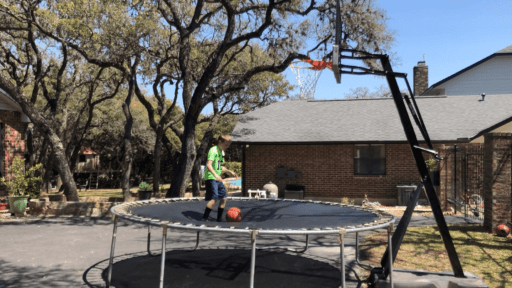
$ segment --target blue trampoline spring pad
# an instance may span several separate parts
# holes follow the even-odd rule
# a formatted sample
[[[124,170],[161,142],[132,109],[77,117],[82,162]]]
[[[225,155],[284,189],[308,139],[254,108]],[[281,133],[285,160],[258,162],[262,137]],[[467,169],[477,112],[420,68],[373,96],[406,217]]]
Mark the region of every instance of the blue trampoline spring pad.
[[[298,230],[305,229],[309,230],[366,225],[381,220],[381,216],[370,211],[359,209],[354,206],[338,205],[331,205],[327,202],[319,202],[280,201],[249,199],[245,200],[228,200],[222,218],[222,222],[210,221],[206,222],[201,220],[207,203],[206,201],[180,201],[164,203],[154,202],[139,206],[130,207],[127,212],[135,216],[156,219],[160,221],[167,221],[174,223],[211,226],[217,226],[227,228],[235,225],[239,228],[274,230]],[[242,215],[242,221],[237,223],[226,222],[225,213],[231,206],[240,208]],[[218,202],[210,214],[210,218],[217,218],[218,210]]]

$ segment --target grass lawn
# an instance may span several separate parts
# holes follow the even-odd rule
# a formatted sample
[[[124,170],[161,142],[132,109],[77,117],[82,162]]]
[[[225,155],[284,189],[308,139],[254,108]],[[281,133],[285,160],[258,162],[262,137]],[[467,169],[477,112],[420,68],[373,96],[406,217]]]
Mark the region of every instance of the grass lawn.
[[[78,192],[79,197],[112,197],[121,198],[123,197],[122,190],[121,188],[111,189],[103,189],[99,188],[101,189],[92,189],[85,191],[83,190]],[[159,188],[163,189],[167,190],[170,186],[170,184],[164,184]],[[131,192],[135,193],[138,191],[138,187],[135,186],[130,189]]]
[[[455,225],[449,227],[463,270],[473,272],[485,281],[489,287],[512,287],[512,236],[500,237],[487,233],[481,225]],[[437,226],[427,227],[409,227],[406,233],[394,264],[395,268],[414,269],[421,269],[436,272],[451,271],[452,269]],[[372,265],[380,267],[380,260],[387,246],[387,232],[367,236],[361,246],[361,260]]]
[[[116,188],[118,189],[93,189],[85,191],[83,190],[78,192],[79,197],[108,197],[123,198],[122,189],[120,188]],[[167,190],[170,186],[170,184],[163,184],[160,188],[161,193],[166,193]],[[135,193],[138,191],[138,187],[131,187],[131,192]],[[232,192],[240,189],[232,189],[228,187],[226,187],[228,192]],[[202,188],[201,186],[201,191],[205,190],[204,189],[204,185]],[[190,189],[191,185],[189,185]]]

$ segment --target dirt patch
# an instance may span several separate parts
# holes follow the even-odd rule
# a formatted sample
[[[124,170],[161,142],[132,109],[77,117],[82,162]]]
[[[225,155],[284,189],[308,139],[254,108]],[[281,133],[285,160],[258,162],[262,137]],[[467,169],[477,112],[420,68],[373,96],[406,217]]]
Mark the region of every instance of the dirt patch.
[[[395,216],[396,217],[402,217],[405,211],[405,206],[383,206],[381,205],[374,208],[379,210],[383,210]],[[430,206],[417,206],[413,212],[413,216],[428,216],[433,215]],[[454,215],[454,211],[443,211],[443,215]]]

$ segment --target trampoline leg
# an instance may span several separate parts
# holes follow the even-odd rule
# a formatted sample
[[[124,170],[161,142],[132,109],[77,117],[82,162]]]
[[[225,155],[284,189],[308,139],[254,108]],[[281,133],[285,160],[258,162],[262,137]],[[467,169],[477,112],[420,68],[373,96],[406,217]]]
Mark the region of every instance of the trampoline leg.
[[[340,247],[340,253],[341,273],[341,287],[344,288],[346,287],[345,280],[345,264],[344,245],[344,235],[346,231],[345,229],[340,229],[339,233],[340,233],[339,239]]]
[[[150,251],[150,247],[151,233],[150,231],[151,225],[148,225],[148,230],[147,245],[147,249],[148,255],[150,255],[152,257],[158,256],[156,255],[151,253]]]
[[[388,227],[388,246],[389,252],[388,250],[388,255],[393,255],[392,252],[392,240],[393,224],[390,224]],[[392,288],[394,287],[393,278],[393,257],[389,256],[391,257],[388,257],[389,261],[389,269],[390,287]]]
[[[152,254],[150,251],[150,244],[151,234],[150,229],[151,225],[148,225],[148,232],[147,249],[148,255],[151,255],[149,256],[153,257],[160,256],[156,254]],[[195,247],[191,250],[189,251],[191,252],[196,250],[199,244],[200,235],[200,231],[198,231],[197,234],[196,243]]]
[[[252,245],[251,252],[251,261],[250,280],[250,288],[254,288],[254,280],[255,268],[256,248],[256,236],[258,233],[258,231],[254,230],[252,231],[251,232],[251,241]]]
[[[106,287],[108,288],[110,287],[112,271],[113,263],[113,258],[114,254],[116,237],[117,229],[118,218],[117,215],[114,215],[113,217],[114,225],[112,238],[111,249],[110,257],[109,262],[109,266],[107,282]]]
[[[306,235],[306,245],[304,249],[300,251],[296,251],[296,252],[301,253],[303,253],[307,251],[309,244],[309,235]]]
[[[168,227],[167,226],[168,222],[162,222],[163,231],[162,244],[161,264],[160,284],[159,287],[162,288],[163,288],[164,280],[164,274],[165,262],[166,242],[167,231]]]
[[[195,245],[194,249],[190,250],[192,251],[196,250],[199,244],[200,235],[200,231],[197,231],[196,245]]]

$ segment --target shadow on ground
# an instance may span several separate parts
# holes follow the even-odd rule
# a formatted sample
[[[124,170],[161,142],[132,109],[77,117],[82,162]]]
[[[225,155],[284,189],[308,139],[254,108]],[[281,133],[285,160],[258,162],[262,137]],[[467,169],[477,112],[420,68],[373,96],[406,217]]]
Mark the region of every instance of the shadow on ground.
[[[44,225],[57,224],[73,226],[113,226],[113,222],[111,217],[91,217],[69,216],[28,216],[21,218],[7,219],[1,222],[1,226],[38,225]],[[143,224],[142,224],[120,219],[118,227],[123,227],[130,226],[138,228],[143,228],[148,226]]]
[[[248,287],[250,282],[250,250],[220,248],[222,249],[200,249],[193,251],[171,251],[166,253],[164,281],[164,287],[198,287],[213,288]],[[259,287],[339,287],[341,283],[339,264],[322,258],[301,254],[299,255],[281,251],[257,251],[254,286]],[[150,257],[144,252],[121,255],[115,258],[112,273],[111,287],[121,288],[142,287],[159,287],[161,257]],[[104,287],[107,281],[108,273],[108,259],[91,266],[84,274],[83,278],[86,285],[90,287]],[[348,287],[361,287],[361,281],[354,278],[355,273],[347,268],[347,281]],[[155,249],[154,253],[159,253]]]
[[[43,288],[48,287],[79,287],[83,285],[82,283],[76,281],[76,275],[79,273],[83,273],[83,271],[74,271],[66,268],[65,265],[59,265],[56,267],[49,269],[45,267],[37,266],[20,266],[0,259],[0,287],[39,287]]]

